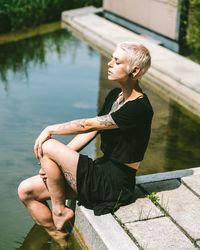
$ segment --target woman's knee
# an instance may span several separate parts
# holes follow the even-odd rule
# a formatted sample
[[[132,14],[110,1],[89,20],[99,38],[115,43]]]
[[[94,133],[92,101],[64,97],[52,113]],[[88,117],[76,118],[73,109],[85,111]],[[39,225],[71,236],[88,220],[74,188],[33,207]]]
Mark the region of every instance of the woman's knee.
[[[52,152],[56,150],[56,146],[57,142],[55,139],[50,139],[46,141],[42,144],[42,149],[43,155],[45,155],[50,156]]]
[[[31,197],[33,193],[32,187],[30,186],[32,186],[29,180],[30,179],[25,179],[27,180],[24,180],[19,184],[17,192],[18,192],[18,195],[21,201],[25,201]]]

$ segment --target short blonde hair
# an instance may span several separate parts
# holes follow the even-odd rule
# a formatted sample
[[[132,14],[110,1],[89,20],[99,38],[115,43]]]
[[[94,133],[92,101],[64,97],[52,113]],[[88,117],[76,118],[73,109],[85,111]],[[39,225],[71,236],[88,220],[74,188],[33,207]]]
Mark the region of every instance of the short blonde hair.
[[[130,74],[135,66],[139,67],[140,68],[140,72],[138,76],[138,78],[140,78],[146,73],[149,68],[151,64],[151,56],[149,50],[143,45],[137,42],[122,42],[117,45],[117,48],[119,48],[125,51],[127,55],[127,58],[129,62],[129,66],[128,73]]]

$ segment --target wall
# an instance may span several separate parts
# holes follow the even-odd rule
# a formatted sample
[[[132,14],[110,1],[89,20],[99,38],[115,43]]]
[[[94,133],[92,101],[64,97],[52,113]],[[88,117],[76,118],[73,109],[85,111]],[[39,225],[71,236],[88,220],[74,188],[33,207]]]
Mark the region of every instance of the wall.
[[[103,5],[104,9],[111,12],[116,14],[145,27],[149,29],[159,33],[172,39],[176,40],[178,39],[177,26],[179,23],[179,15],[178,0],[122,0],[124,1],[118,0],[104,0]]]

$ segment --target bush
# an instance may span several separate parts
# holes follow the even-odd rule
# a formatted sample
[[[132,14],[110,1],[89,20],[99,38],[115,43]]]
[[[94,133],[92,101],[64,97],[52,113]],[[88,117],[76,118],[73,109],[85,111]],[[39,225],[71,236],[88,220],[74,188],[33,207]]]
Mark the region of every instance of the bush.
[[[189,0],[188,17],[186,23],[187,28],[186,33],[186,35],[184,39],[184,45],[182,49],[182,54],[197,62],[198,63],[200,63],[200,0]]]
[[[89,0],[53,0],[0,0],[0,33],[8,32],[13,31],[18,31],[44,23],[55,21],[60,19],[61,13],[63,11],[69,9],[81,7],[89,5],[93,5],[97,7],[101,6],[103,0],[93,0],[95,1]]]
[[[190,4],[188,20],[188,27],[186,39],[187,39],[187,44],[191,47],[195,49],[200,49],[200,0],[190,0]]]

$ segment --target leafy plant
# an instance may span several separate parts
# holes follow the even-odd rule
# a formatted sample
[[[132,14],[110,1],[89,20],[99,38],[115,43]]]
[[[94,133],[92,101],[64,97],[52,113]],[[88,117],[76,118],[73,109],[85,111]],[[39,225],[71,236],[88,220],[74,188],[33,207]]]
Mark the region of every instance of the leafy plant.
[[[155,205],[158,205],[158,203],[160,200],[160,199],[157,194],[156,192],[151,192],[150,194],[146,196],[146,197],[152,201]]]
[[[89,5],[93,5],[98,7],[102,5],[102,0],[70,0],[72,1],[66,0],[0,0],[0,33],[23,30],[30,27],[34,27],[37,25],[45,23],[60,20],[61,12],[68,9],[77,8]]]

